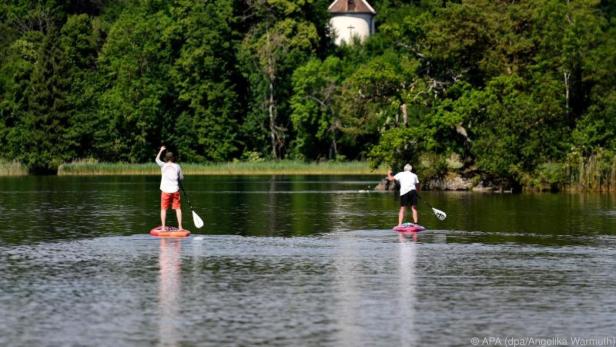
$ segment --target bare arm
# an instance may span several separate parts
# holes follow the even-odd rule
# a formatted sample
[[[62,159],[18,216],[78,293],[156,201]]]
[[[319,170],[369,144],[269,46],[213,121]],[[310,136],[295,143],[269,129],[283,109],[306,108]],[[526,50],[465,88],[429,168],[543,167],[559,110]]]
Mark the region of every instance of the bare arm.
[[[390,170],[392,169],[388,170],[386,179],[387,178],[390,182],[391,181],[395,180],[395,178],[392,174],[392,170]]]
[[[160,157],[162,153],[166,148],[165,146],[161,146],[160,150],[156,156],[155,160],[156,162],[159,166],[163,166],[164,164],[164,163],[161,159],[160,161]]]

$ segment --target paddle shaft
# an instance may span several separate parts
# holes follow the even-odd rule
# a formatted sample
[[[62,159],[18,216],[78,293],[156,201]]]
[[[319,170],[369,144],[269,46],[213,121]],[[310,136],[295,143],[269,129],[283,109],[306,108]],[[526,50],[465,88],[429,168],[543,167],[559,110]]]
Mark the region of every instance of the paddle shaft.
[[[425,200],[421,198],[422,197],[418,194],[417,193],[417,198],[421,200],[431,208],[433,208],[433,206]]]
[[[433,213],[437,218],[438,219],[442,221],[446,219],[447,218],[447,214],[443,211],[439,210],[435,208],[429,203],[426,201],[422,199],[432,210]],[[419,199],[419,194],[418,197]]]
[[[202,227],[204,224],[203,220],[197,214],[194,210],[191,203],[187,193],[186,192],[181,183],[181,181],[179,181],[179,186],[181,190],[185,196],[189,206],[192,213],[193,221],[194,224],[198,229]]]
[[[182,192],[186,198],[186,199],[191,210],[191,211],[195,209],[193,208],[188,195],[185,190],[181,182],[181,180],[178,181],[179,185],[179,186]]]

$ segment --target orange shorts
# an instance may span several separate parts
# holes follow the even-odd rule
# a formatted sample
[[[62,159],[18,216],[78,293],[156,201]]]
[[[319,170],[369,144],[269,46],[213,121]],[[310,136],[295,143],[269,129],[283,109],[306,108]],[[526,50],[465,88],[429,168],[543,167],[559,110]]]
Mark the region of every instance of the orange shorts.
[[[174,193],[169,193],[161,192],[161,209],[168,209],[171,205],[173,209],[180,209],[181,207],[180,200],[180,193],[179,191]]]

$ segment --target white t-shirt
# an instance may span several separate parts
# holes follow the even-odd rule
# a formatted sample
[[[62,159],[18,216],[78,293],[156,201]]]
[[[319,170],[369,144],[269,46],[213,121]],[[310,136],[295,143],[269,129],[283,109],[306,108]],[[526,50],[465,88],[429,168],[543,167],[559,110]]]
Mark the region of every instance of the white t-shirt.
[[[400,195],[404,195],[412,190],[416,190],[416,184],[419,184],[418,176],[410,171],[398,172],[394,177],[400,184]]]
[[[160,186],[160,191],[167,193],[174,193],[179,191],[179,185],[178,181],[184,178],[180,167],[178,164],[170,162],[166,163],[162,161],[158,158],[156,158],[156,162],[161,168],[161,174],[162,174]]]

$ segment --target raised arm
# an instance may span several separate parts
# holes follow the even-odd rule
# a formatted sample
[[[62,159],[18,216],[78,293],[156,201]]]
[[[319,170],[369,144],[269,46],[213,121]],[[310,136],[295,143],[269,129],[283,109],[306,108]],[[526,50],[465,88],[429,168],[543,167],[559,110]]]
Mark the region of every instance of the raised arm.
[[[396,180],[394,179],[396,178],[392,175],[392,171],[390,168],[387,173],[387,177],[386,178],[390,181]]]
[[[163,166],[164,164],[164,163],[161,159],[160,161],[160,157],[162,153],[166,148],[165,146],[161,146],[161,147],[157,155],[156,156],[155,160],[156,162],[159,166]]]

